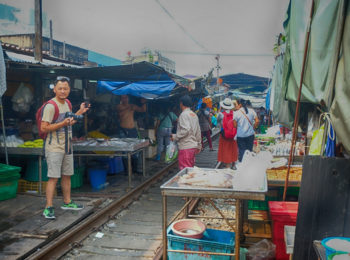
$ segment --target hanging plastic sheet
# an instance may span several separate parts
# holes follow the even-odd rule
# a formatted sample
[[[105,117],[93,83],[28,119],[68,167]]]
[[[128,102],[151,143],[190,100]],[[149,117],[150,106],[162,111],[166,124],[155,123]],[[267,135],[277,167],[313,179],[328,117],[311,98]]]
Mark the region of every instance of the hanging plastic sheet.
[[[329,130],[329,134],[328,132],[327,139],[325,155],[329,157],[335,157],[336,143],[336,138],[334,130],[332,125],[330,125]]]
[[[334,76],[338,57],[337,46],[339,37],[342,33],[341,26],[342,13],[344,9],[344,0],[315,0],[315,6],[311,24],[310,39],[307,58],[304,75],[301,102],[309,102],[317,104],[322,100],[327,101],[330,92],[332,88],[331,83]],[[284,75],[284,82],[287,87],[286,96],[288,100],[295,101],[297,100],[299,85],[301,74],[306,31],[308,27],[308,23],[311,1],[299,0],[294,0],[290,2],[290,7],[288,11],[288,18],[285,23],[286,38],[287,42],[286,47],[286,63]]]
[[[292,127],[294,120],[294,116],[295,106],[289,101],[285,100],[285,86],[282,82],[283,78],[283,70],[285,61],[284,60],[284,55],[279,55],[276,60],[274,71],[271,83],[272,92],[274,97],[273,98],[273,107],[272,105],[273,116],[276,121],[290,128]]]
[[[331,107],[330,114],[331,120],[335,131],[337,135],[338,142],[341,142],[346,150],[350,153],[350,112],[349,114],[350,108],[350,3],[348,6],[346,13],[346,17],[344,27],[344,32],[342,42],[342,50],[338,64],[335,84],[334,93],[334,99]]]

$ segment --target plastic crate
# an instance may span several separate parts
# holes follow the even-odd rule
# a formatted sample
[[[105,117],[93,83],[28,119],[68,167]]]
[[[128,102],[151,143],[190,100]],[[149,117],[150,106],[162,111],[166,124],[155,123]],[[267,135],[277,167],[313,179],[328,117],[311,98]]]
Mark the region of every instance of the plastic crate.
[[[0,201],[9,199],[14,198],[15,198],[17,194],[18,180],[20,176],[19,173],[17,177],[13,177],[11,181],[11,179],[9,179],[6,181],[1,181],[0,184]]]
[[[13,166],[5,164],[0,163],[0,176],[7,176],[18,173],[21,171],[21,167]]]
[[[279,197],[269,196],[265,196],[265,201],[249,200],[248,201],[248,209],[251,210],[264,210],[264,211],[268,210],[268,201],[278,201],[279,199]]]
[[[212,229],[206,229],[201,239],[197,239],[187,238],[175,235],[169,226],[167,233],[168,245],[168,250],[182,250],[199,251],[203,251],[225,253],[233,253],[235,245],[235,233],[233,232],[224,231]],[[204,254],[192,254],[172,252],[168,252],[169,260],[186,259],[193,260],[201,259],[228,260],[232,257],[229,256],[209,255]],[[244,250],[241,251],[244,252]]]
[[[39,193],[39,186],[40,188],[39,182],[32,182],[22,179],[21,178],[18,182],[18,187],[17,191],[19,192],[30,193]],[[45,195],[46,191],[47,182],[42,182],[41,185],[41,191],[43,195],[44,193]],[[57,189],[56,187],[54,194],[57,195]]]
[[[249,200],[248,203],[248,209],[251,210],[267,210],[268,208],[268,206],[267,201],[263,201]]]
[[[83,176],[85,171],[85,167],[76,167],[78,168],[74,168],[74,173],[71,177],[71,188],[78,188],[82,186],[83,182]]]
[[[4,164],[0,164],[0,201],[9,199],[14,198],[16,197],[18,184],[18,179],[20,178],[20,174],[19,173],[21,169],[21,167],[13,166]]]
[[[33,159],[28,162],[27,167],[25,173],[24,179],[28,181],[35,182],[39,181],[39,163],[37,160]],[[46,160],[42,160],[42,181],[48,181],[47,170],[47,165]]]

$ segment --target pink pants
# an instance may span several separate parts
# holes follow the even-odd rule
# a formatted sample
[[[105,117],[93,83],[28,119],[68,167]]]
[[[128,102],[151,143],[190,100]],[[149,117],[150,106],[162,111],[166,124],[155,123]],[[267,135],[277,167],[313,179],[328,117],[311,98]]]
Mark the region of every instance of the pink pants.
[[[179,165],[179,169],[181,170],[187,167],[194,167],[195,161],[195,156],[197,152],[197,150],[196,148],[193,148],[189,149],[179,150],[178,159]]]

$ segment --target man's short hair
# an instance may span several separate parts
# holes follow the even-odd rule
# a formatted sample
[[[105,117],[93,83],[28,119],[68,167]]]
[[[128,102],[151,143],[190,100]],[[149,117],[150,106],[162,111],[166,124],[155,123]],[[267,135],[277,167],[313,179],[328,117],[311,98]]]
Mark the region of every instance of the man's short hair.
[[[69,86],[70,84],[70,78],[63,76],[57,76],[55,82],[54,81],[54,86],[56,86],[59,81],[63,82],[67,82]]]
[[[208,106],[207,105],[206,103],[202,103],[201,106],[202,109],[204,109]]]
[[[191,107],[192,105],[192,100],[190,96],[186,95],[185,95],[181,97],[179,101],[183,104],[183,106],[187,107]]]

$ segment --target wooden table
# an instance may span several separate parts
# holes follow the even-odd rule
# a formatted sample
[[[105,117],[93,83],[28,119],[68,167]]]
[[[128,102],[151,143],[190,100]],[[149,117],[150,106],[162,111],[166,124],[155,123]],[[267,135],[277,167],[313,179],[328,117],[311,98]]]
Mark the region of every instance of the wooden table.
[[[186,168],[181,171],[175,176],[161,186],[162,200],[162,204],[163,208],[162,213],[163,228],[162,232],[163,236],[163,260],[167,259],[167,252],[194,253],[202,254],[203,253],[209,253],[207,252],[196,251],[176,250],[167,250],[167,230],[168,226],[167,219],[167,197],[172,196],[185,197],[187,202],[189,198],[205,198],[210,200],[213,199],[223,198],[226,199],[236,199],[236,205],[235,209],[236,215],[235,241],[235,254],[218,253],[216,254],[234,256],[236,257],[234,258],[239,260],[240,256],[240,240],[243,228],[241,206],[242,208],[242,200],[265,200],[265,194],[267,190],[262,192],[258,191],[257,192],[249,191],[236,191],[231,188],[199,188],[193,187],[189,188],[175,187],[171,185],[178,176],[182,175],[184,170],[188,169],[190,168]],[[186,204],[183,208],[187,216],[188,210]],[[211,202],[214,207],[218,210],[212,202]],[[224,217],[222,213],[218,212]]]

